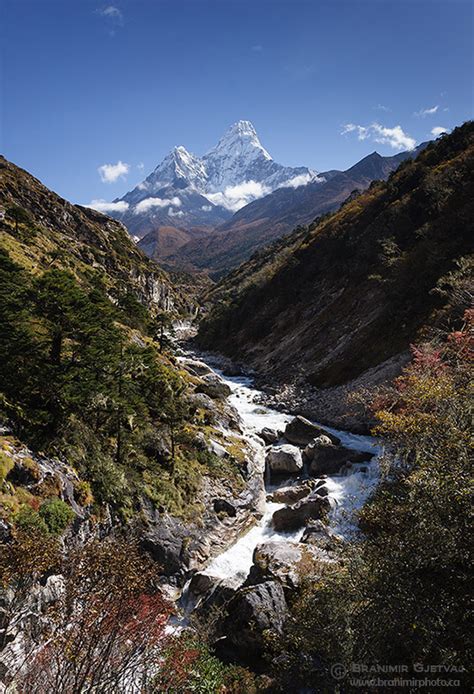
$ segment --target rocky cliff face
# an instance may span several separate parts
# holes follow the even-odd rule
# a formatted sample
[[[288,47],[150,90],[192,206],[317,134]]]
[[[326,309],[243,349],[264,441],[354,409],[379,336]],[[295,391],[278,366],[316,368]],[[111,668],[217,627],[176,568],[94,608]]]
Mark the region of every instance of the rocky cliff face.
[[[215,305],[199,332],[200,343],[248,361],[260,371],[283,383],[294,383],[319,389],[312,401],[323,403],[315,413],[321,420],[335,419],[328,414],[328,393],[335,388],[334,398],[339,401],[348,384],[356,378],[365,386],[364,374],[383,376],[383,363],[390,373],[414,340],[436,320],[446,301],[436,287],[454,280],[445,277],[458,269],[461,258],[472,251],[473,183],[473,125],[467,124],[425,149],[415,161],[408,161],[385,183],[378,183],[345,205],[335,214],[303,229],[256,256],[224,280],[208,297]]]
[[[199,436],[199,448],[203,457],[213,461],[211,471],[203,473],[193,501],[193,513],[184,508],[182,515],[173,514],[144,493],[139,503],[141,511],[125,522],[108,506],[98,508],[74,468],[64,459],[39,454],[23,444],[4,427],[0,432],[0,491],[2,502],[0,513],[0,543],[10,544],[17,531],[15,515],[27,502],[30,508],[36,508],[53,494],[72,510],[72,520],[61,536],[64,556],[93,539],[124,536],[137,539],[141,547],[159,566],[162,579],[171,594],[177,595],[189,576],[203,568],[209,560],[225,550],[261,517],[265,502],[264,477],[264,458],[251,442],[243,437],[238,414],[225,400],[227,392],[225,384],[214,378],[205,364],[190,358],[180,359],[180,366],[190,379],[187,396],[190,405],[204,414],[206,424]],[[0,688],[12,683],[36,649],[50,626],[48,614],[60,597],[63,589],[63,576],[59,573],[43,577],[39,572],[26,592],[19,592],[16,587],[0,586]]]

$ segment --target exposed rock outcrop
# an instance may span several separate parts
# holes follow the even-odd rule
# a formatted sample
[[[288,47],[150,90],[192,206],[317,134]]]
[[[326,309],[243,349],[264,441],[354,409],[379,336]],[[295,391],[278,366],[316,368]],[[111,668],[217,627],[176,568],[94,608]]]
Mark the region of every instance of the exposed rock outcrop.
[[[253,555],[253,563],[246,584],[248,585],[257,584],[269,579],[276,580],[285,588],[293,589],[299,586],[301,579],[298,570],[299,561],[301,561],[303,548],[298,543],[283,543],[280,541],[271,541],[257,546]]]
[[[273,515],[272,522],[276,531],[287,532],[295,530],[303,526],[311,519],[320,519],[329,511],[330,505],[327,497],[323,497],[313,493],[311,496],[301,500],[292,506],[287,506],[276,511]]]
[[[301,452],[297,447],[290,444],[284,444],[270,448],[266,456],[266,463],[272,472],[281,473],[296,473],[302,470],[303,466],[303,462]]]
[[[302,416],[298,415],[287,425],[284,434],[285,438],[291,443],[300,446],[306,446],[316,438],[323,435],[331,440],[331,442],[338,445],[341,441],[335,436],[331,434]]]
[[[202,381],[196,388],[196,393],[203,393],[213,399],[225,399],[230,395],[231,391],[228,385],[216,375],[211,373],[203,376]]]
[[[264,631],[271,630],[281,633],[288,610],[283,588],[279,581],[269,580],[259,584],[239,589],[227,605],[227,615],[223,625],[222,632],[226,636],[225,643],[219,646],[245,662],[254,662],[262,656],[264,648]]]

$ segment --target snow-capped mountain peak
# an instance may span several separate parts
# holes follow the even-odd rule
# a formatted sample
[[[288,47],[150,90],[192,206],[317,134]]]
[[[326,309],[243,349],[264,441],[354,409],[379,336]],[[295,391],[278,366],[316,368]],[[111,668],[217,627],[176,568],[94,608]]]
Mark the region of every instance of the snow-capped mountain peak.
[[[260,142],[255,129],[250,121],[242,120],[233,124],[221,138],[216,146],[203,156],[208,175],[209,191],[213,193],[224,191],[226,187],[238,185],[250,181],[260,182],[264,178],[268,163],[273,163],[272,158]]]
[[[271,156],[261,144],[256,131],[252,123],[247,120],[240,120],[232,125],[219,140],[218,144],[203,157],[204,160],[209,160],[218,155],[234,157],[245,152],[253,157],[258,156],[262,156],[266,159],[271,160]]]
[[[153,172],[146,180],[147,190],[152,191],[170,184],[177,184],[181,187],[185,187],[189,185],[199,190],[204,187],[207,176],[204,165],[200,159],[186,150],[184,146],[181,145],[174,148],[156,168]]]
[[[182,145],[173,148],[163,160],[145,180],[116,202],[122,202],[126,207],[126,212],[116,213],[127,225],[130,231],[142,235],[152,228],[162,225],[179,225],[184,228],[192,226],[216,226],[248,203],[281,187],[297,187],[318,179],[316,173],[306,167],[286,167],[275,162],[259,140],[255,127],[249,120],[239,120],[228,128],[215,147],[201,157],[195,156]]]

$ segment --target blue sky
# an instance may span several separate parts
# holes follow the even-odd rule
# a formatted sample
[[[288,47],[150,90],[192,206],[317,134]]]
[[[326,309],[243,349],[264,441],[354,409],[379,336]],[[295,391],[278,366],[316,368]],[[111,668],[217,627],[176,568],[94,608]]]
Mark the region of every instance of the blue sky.
[[[252,120],[263,144],[278,162],[289,165],[307,165],[320,171],[346,168],[375,149],[385,155],[394,154],[406,143],[430,140],[434,128],[450,128],[473,116],[473,4],[471,0],[216,0],[0,0],[2,69],[1,152],[69,200],[82,203],[99,198],[111,199],[126,192],[149,173],[174,145],[181,144],[196,154],[204,154],[234,120]],[[119,164],[123,166],[99,171],[99,166]]]

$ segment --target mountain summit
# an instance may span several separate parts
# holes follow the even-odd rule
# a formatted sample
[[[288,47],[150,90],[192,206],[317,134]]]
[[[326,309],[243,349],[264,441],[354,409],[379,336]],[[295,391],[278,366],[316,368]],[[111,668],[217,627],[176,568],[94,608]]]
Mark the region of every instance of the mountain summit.
[[[296,187],[318,180],[316,172],[306,167],[286,167],[274,161],[262,144],[252,123],[247,120],[240,120],[232,125],[224,134],[215,147],[201,157],[188,152],[184,146],[176,146],[145,180],[124,196],[114,201],[126,203],[126,212],[112,214],[125,223],[131,233],[141,238],[149,232],[165,226],[187,229],[194,227],[213,228],[226,221],[238,210],[250,202],[283,187]]]

